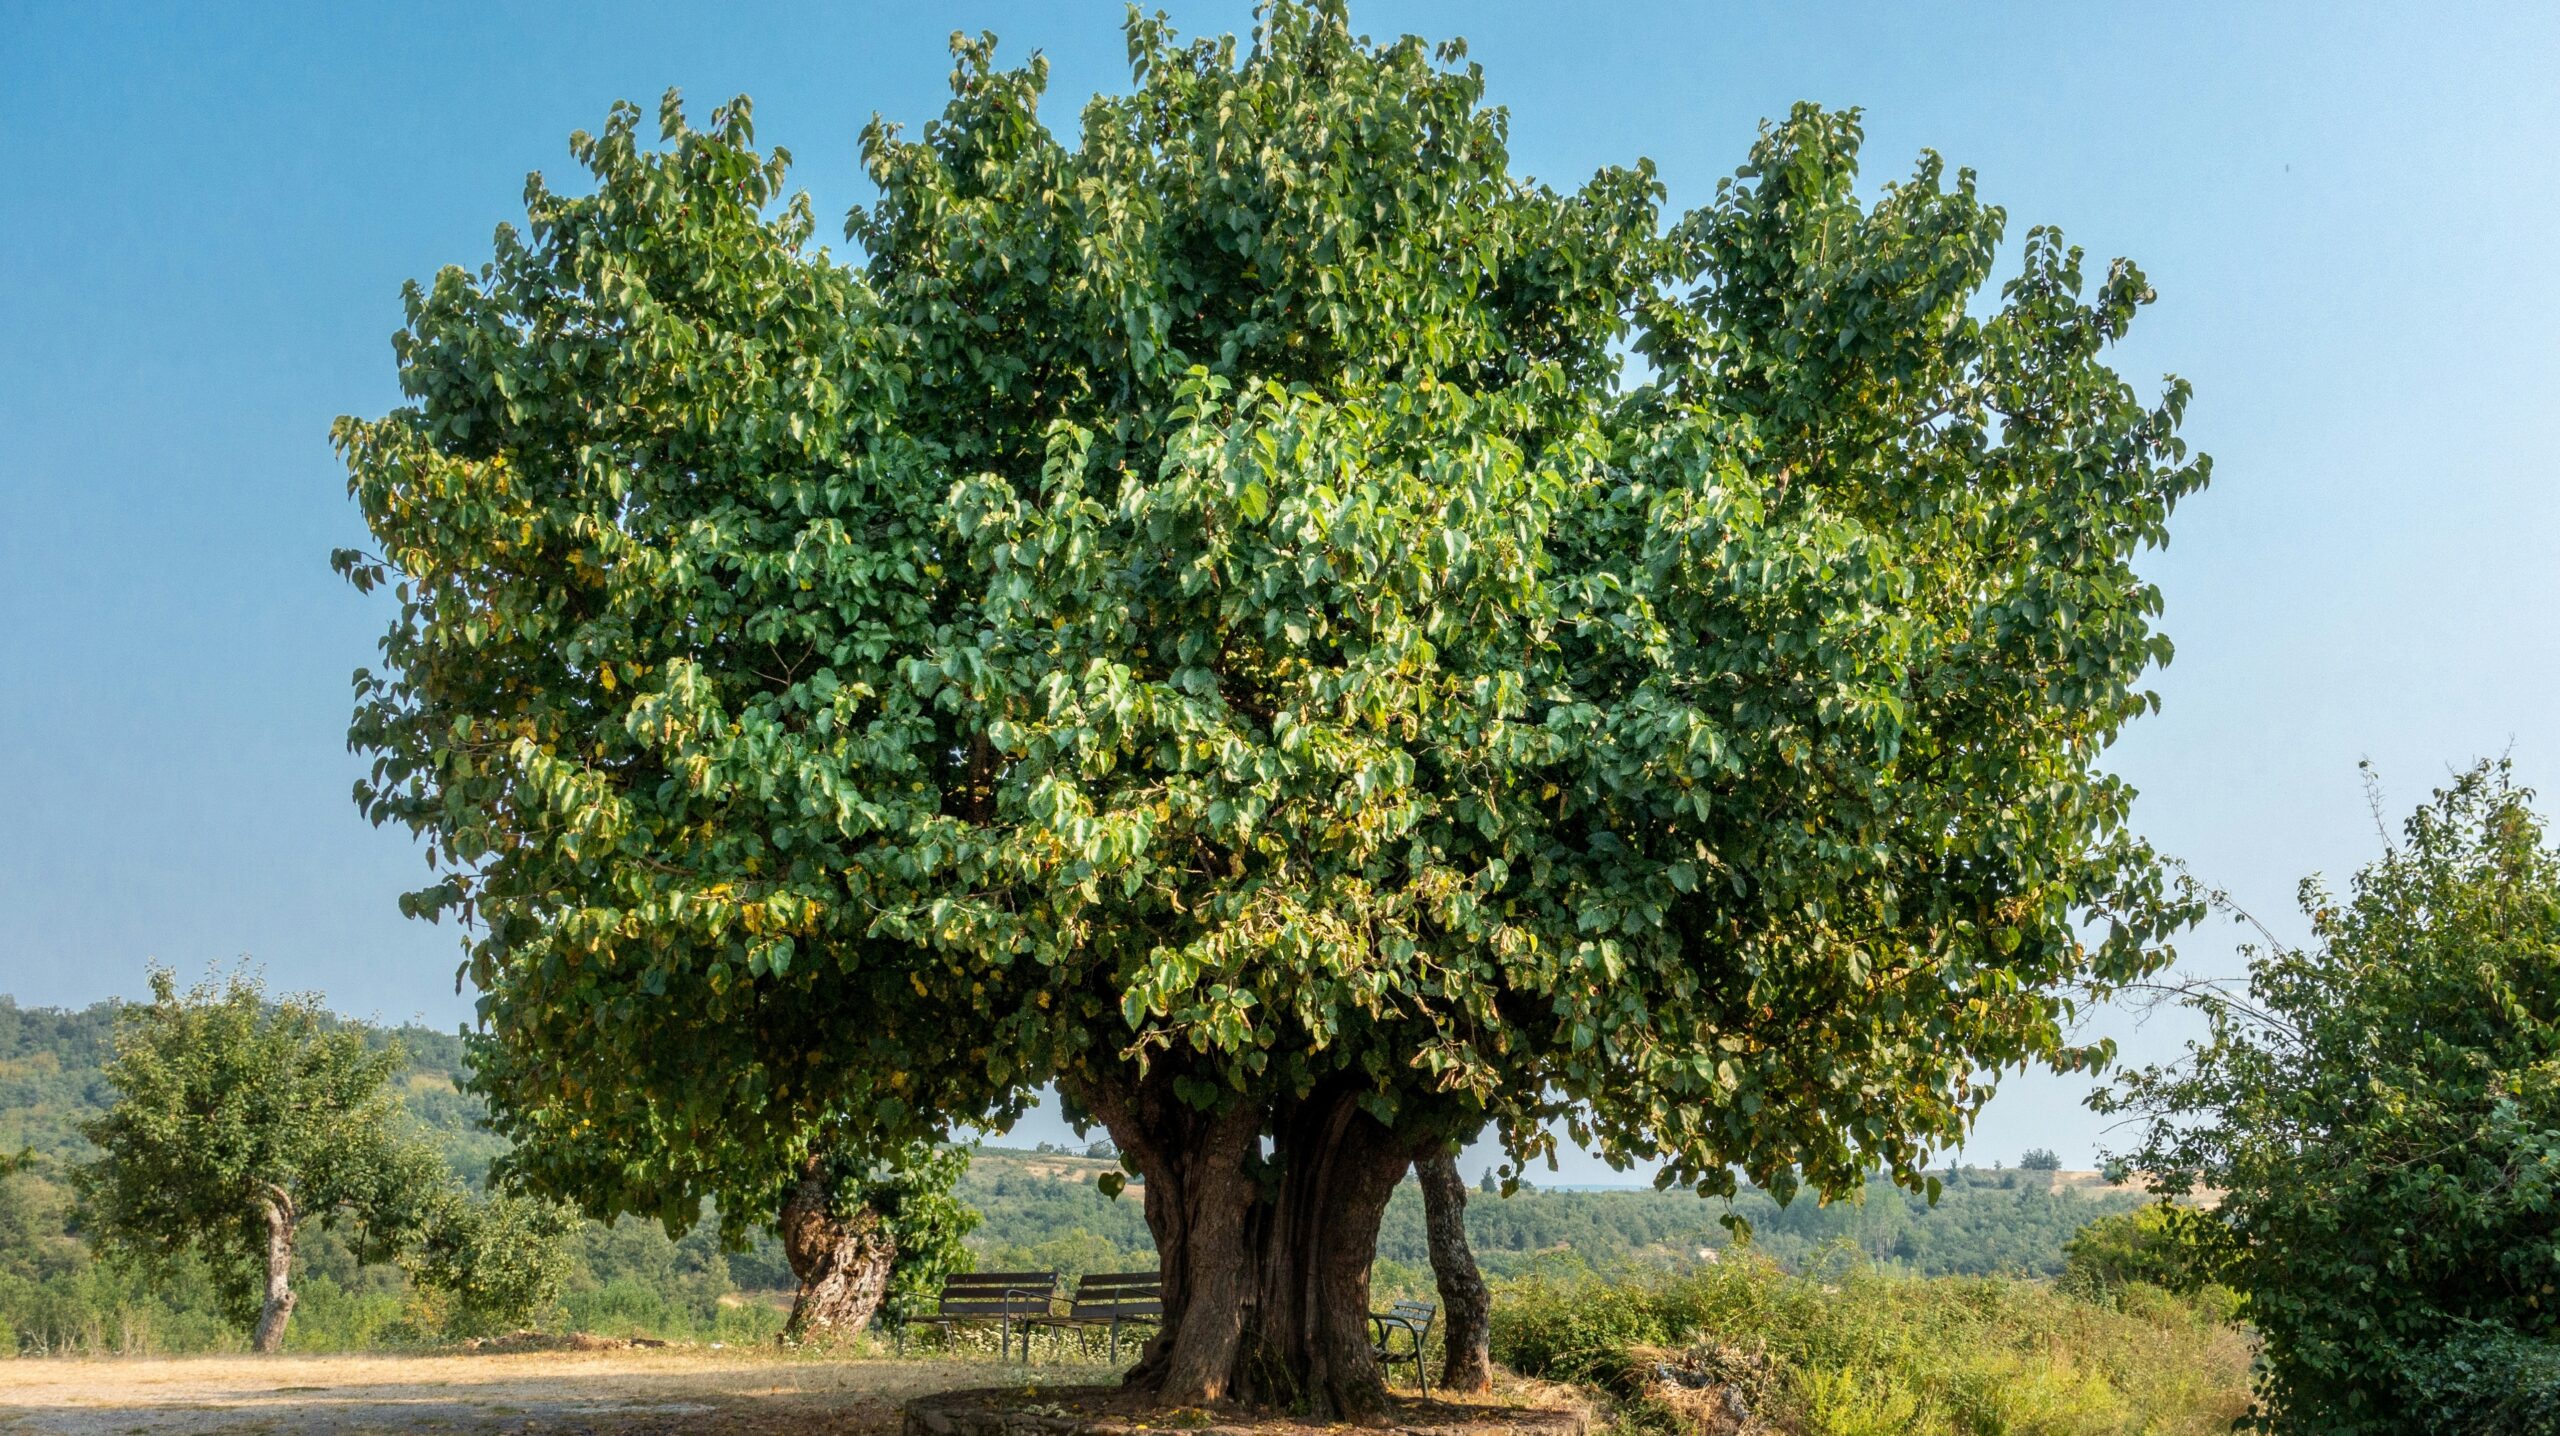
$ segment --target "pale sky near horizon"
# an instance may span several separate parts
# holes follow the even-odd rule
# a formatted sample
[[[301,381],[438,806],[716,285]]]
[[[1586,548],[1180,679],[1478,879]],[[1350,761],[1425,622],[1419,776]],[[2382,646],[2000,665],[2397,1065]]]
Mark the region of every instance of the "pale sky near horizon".
[[[916,127],[940,110],[952,29],[997,31],[1005,58],[1051,57],[1050,124],[1070,134],[1084,96],[1128,84],[1116,3],[757,6],[46,6],[0,0],[0,92],[9,130],[0,176],[0,990],[31,1006],[139,994],[147,958],[191,970],[240,956],[354,1014],[458,1024],[453,932],[401,920],[395,898],[425,871],[404,836],[367,827],[349,801],[348,682],[388,616],[328,573],[327,552],[364,538],[325,438],[331,418],[398,402],[389,344],[404,280],[484,260],[530,169],[568,180],[567,134],[680,85],[700,112],[738,91],[754,95],[760,141],[787,146],[825,218],[864,198],[855,133],[873,111]],[[2034,223],[2142,264],[2161,295],[2116,360],[2144,393],[2172,370],[2196,384],[2186,437],[2216,458],[2215,486],[2179,510],[2173,547],[2149,557],[2180,657],[2155,680],[2165,711],[2136,724],[2107,760],[2141,789],[2140,828],[2290,936],[2294,882],[2314,870],[2341,881],[2378,848],[2355,764],[2373,760],[2396,818],[2458,765],[2510,752],[2528,783],[2557,774],[2560,310],[2560,7],[1357,4],[1353,21],[1370,34],[1466,35],[1511,123],[1514,168],[1563,184],[1643,154],[1657,161],[1676,210],[1701,203],[1744,156],[1756,123],[1801,99],[1866,107],[1869,184],[1900,176],[1924,145],[1976,170],[2018,239]],[[1964,1155],[1987,1164],[2042,1145],[2083,1166],[2103,1139],[2078,1082],[2011,1078]],[[2174,1049],[2175,1024],[2095,1018],[2140,1057]],[[1244,4],[1168,4],[1191,33],[1245,29]],[[2191,971],[2233,969],[2227,924],[2183,942]],[[1036,1117],[1012,1141],[1061,1135]],[[1563,1180],[1612,1180],[1586,1161]]]

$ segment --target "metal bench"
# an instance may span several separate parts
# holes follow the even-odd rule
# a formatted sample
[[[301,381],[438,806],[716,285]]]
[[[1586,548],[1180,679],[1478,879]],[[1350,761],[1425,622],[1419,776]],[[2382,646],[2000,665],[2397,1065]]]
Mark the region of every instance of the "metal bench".
[[[1030,1325],[1076,1332],[1080,1348],[1090,1351],[1089,1339],[1098,1328],[1108,1330],[1110,1359],[1118,1361],[1121,1328],[1125,1325],[1158,1325],[1162,1318],[1161,1276],[1157,1271],[1085,1274],[1079,1281],[1066,1313],[1034,1318]]]
[[[1391,1374],[1396,1364],[1409,1362],[1414,1370],[1418,1387],[1426,1396],[1429,1388],[1425,1357],[1425,1347],[1437,1313],[1436,1303],[1406,1300],[1394,1302],[1386,1312],[1372,1313],[1373,1354],[1385,1371]]]
[[[1018,1325],[1023,1332],[1023,1361],[1029,1363],[1030,1322],[1052,1316],[1059,1283],[1056,1272],[980,1272],[953,1275],[944,1281],[933,1313],[909,1318],[897,1332],[898,1347],[902,1354],[907,1327],[916,1325],[937,1326],[947,1329],[970,1324],[998,1324],[1000,1333],[1000,1356],[1011,1354],[1013,1332]]]

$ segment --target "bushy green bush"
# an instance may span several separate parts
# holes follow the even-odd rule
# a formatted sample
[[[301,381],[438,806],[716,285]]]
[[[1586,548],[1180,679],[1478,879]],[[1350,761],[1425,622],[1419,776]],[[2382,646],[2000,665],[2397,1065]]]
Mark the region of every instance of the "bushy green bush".
[[[2560,1342],[2528,1338],[2502,1326],[2478,1326],[2441,1344],[2412,1363],[2408,1374],[2411,1389],[2433,1413],[2431,1429],[2471,1436],[2560,1436]]]
[[[782,1329],[786,1313],[769,1305],[714,1295],[708,1297],[626,1276],[589,1289],[568,1291],[560,1300],[564,1325],[571,1330],[607,1336],[740,1344],[773,1341]]]
[[[0,1269],[0,1327],[10,1350],[22,1355],[139,1355],[240,1349],[246,1345],[222,1308],[209,1279],[173,1279],[158,1284],[87,1260],[75,1269],[36,1276]]]
[[[409,1298],[393,1270],[377,1267],[349,1286],[324,1273],[309,1276],[302,1282],[294,1321],[286,1333],[284,1349],[293,1352],[330,1353],[385,1349],[420,1344],[426,1337],[418,1330]]]
[[[2262,1428],[2327,1436],[2386,1436],[2485,1429],[2449,1417],[2429,1382],[2470,1382],[2473,1367],[2526,1380],[2560,1333],[2560,1243],[2551,1239],[2560,1213],[2560,857],[2525,792],[2501,764],[2467,771],[2408,819],[2402,839],[2335,896],[2314,878],[2301,888],[2313,944],[2252,951],[2245,994],[2208,986],[2191,996],[2210,1026],[2181,1062],[2129,1074],[2098,1105],[2152,1119],[2133,1160],[2173,1194],[2208,1186],[2224,1194],[2198,1229],[2217,1274],[2244,1294],[2251,1323],[2264,1337]]]
[[[507,1192],[494,1192],[473,1196],[453,1193],[428,1223],[416,1248],[403,1262],[413,1281],[437,1300],[441,1329],[452,1336],[489,1336],[529,1326],[547,1310],[572,1272],[569,1242],[579,1225],[575,1212],[561,1203]]]
[[[2084,1294],[2108,1293],[2138,1282],[2173,1291],[2190,1292],[2204,1284],[2205,1278],[2191,1225],[2199,1219],[2194,1213],[2163,1202],[2092,1220],[2065,1244],[2065,1285]]]
[[[1665,1349],[1704,1345],[1763,1352],[1777,1374],[1777,1418],[1812,1436],[1858,1433],[2166,1433],[2222,1431],[2247,1408],[2250,1350],[2247,1338],[2189,1302],[2165,1296],[2121,1307],[2078,1301],[2050,1284],[2002,1278],[1908,1278],[1879,1273],[1845,1253],[1796,1275],[1746,1252],[1689,1271],[1514,1279],[1498,1287],[1493,1322],[1494,1357],[1526,1375],[1592,1384],[1614,1397],[1630,1425],[1667,1427],[1678,1424],[1648,1382]]]

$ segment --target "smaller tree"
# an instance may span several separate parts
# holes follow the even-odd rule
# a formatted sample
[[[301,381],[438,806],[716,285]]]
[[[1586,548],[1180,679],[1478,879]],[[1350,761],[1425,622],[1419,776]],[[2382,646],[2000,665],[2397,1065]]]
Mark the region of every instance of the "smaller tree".
[[[2028,1150],[2022,1158],[2020,1165],[2022,1170],[2053,1173],[2061,1170],[2061,1161],[2058,1155],[2049,1149],[2037,1148]]]
[[[256,1351],[278,1351],[297,1298],[291,1284],[298,1237],[313,1220],[348,1231],[365,1259],[385,1258],[421,1229],[452,1181],[433,1152],[409,1136],[387,1081],[405,1059],[397,1046],[369,1052],[360,1033],[335,1028],[314,997],[292,995],[270,1004],[260,981],[240,973],[179,993],[170,972],[155,967],[150,975],[152,1001],[119,1012],[114,1054],[104,1071],[118,1095],[106,1115],[82,1126],[100,1153],[74,1173],[83,1224],[104,1254],[159,1267],[193,1252],[204,1255],[227,1305],[253,1330]]]
[[[858,1334],[884,1307],[895,1321],[932,1307],[945,1276],[968,1267],[970,1257],[962,1239],[978,1224],[979,1214],[950,1195],[969,1158],[963,1149],[915,1142],[881,1160],[866,1160],[839,1150],[810,1157],[782,1203],[776,1229],[800,1287],[782,1339],[793,1342]]]
[[[2314,942],[2251,948],[2245,994],[2204,983],[2184,991],[2208,1027],[2182,1063],[2131,1073],[2092,1104],[2151,1119],[2131,1162],[2171,1196],[2217,1187],[2225,1195],[2196,1228],[2211,1273],[2240,1291],[2264,1341],[2260,1428],[2351,1436],[2363,1433],[2529,1429],[2469,1415],[2517,1402],[2560,1410],[2560,861],[2523,791],[2503,764],[2472,768],[2407,820],[2404,839],[2359,873],[2344,899],[2311,878],[2300,889]]]

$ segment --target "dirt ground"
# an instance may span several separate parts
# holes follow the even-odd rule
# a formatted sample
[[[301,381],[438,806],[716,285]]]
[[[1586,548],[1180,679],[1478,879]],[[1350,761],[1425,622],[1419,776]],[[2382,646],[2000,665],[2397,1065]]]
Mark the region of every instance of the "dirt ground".
[[[639,1351],[248,1358],[0,1359],[0,1432],[12,1436],[300,1436],[310,1433],[416,1432],[558,1436],[640,1436],[640,1432],[748,1436],[788,1432],[895,1436],[899,1402],[922,1393],[1019,1378],[1047,1385],[1108,1380],[1095,1366],[1025,1369],[970,1361],[847,1360],[781,1355],[762,1350],[677,1349]]]

